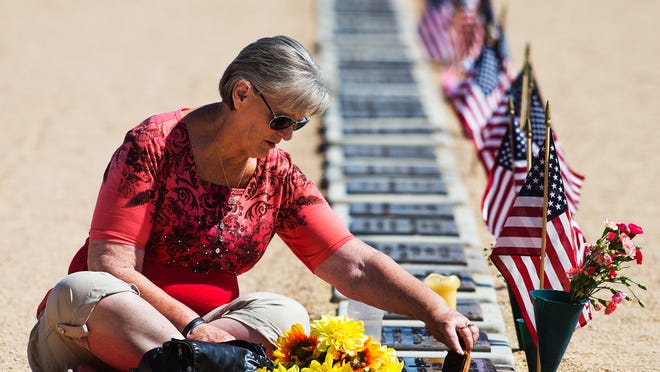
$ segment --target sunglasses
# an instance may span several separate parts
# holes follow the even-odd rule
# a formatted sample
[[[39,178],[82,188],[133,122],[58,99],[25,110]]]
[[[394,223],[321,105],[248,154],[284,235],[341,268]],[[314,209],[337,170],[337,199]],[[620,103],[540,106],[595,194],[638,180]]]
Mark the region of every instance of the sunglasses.
[[[296,131],[304,127],[309,121],[309,120],[306,116],[302,121],[298,121],[288,116],[284,115],[277,115],[272,109],[261,92],[260,92],[255,89],[255,91],[261,98],[274,117],[269,121],[269,127],[274,130],[283,130],[292,126],[293,126],[293,131]]]

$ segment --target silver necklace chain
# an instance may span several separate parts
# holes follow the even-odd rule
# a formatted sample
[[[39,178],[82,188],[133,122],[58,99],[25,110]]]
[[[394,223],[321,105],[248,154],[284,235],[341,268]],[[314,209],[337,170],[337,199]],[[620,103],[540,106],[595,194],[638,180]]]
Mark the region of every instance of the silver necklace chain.
[[[220,154],[220,158],[221,170],[222,170],[225,181],[226,186],[230,187],[234,187],[228,182],[228,178],[226,174],[225,169],[222,158],[222,154]],[[238,184],[237,183],[237,188],[241,186],[243,178],[245,174],[248,162],[246,161],[241,173]]]

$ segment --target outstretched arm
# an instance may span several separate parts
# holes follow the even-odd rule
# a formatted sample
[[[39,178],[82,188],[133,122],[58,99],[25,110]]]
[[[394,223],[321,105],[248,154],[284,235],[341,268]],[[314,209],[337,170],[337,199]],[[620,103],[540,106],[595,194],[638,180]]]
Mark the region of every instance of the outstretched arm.
[[[443,298],[430,289],[422,282],[403,269],[389,257],[357,239],[352,239],[343,246],[316,268],[315,274],[335,287],[343,294],[351,298],[385,310],[409,316],[423,321],[431,334],[452,349],[463,353],[458,338],[459,334],[466,350],[471,350],[479,334],[476,326],[464,327],[471,323],[466,317],[449,307]]]

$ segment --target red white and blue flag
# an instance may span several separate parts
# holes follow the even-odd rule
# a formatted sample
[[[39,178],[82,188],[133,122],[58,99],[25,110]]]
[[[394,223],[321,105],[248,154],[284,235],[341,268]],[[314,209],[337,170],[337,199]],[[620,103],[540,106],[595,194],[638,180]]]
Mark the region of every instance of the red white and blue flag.
[[[570,290],[570,282],[567,275],[569,269],[581,266],[585,244],[581,231],[573,220],[564,191],[564,183],[560,174],[560,165],[554,144],[551,138],[548,177],[548,193],[547,215],[543,216],[545,160],[545,146],[543,146],[533,161],[524,183],[510,210],[491,255],[491,260],[503,276],[514,296],[533,339],[536,339],[536,332],[533,305],[529,292],[540,287],[539,273],[542,243],[542,224],[544,217],[547,221],[546,232],[546,255],[544,269],[544,289]],[[590,318],[590,309],[587,305],[578,322],[583,326]]]
[[[466,73],[466,77],[449,93],[448,99],[450,104],[456,113],[462,125],[464,134],[474,142],[475,148],[479,149],[483,147],[483,141],[481,135],[482,129],[490,118],[509,88],[511,80],[507,71],[508,63],[502,58],[499,46],[496,42],[494,45],[486,45],[470,70]]]
[[[489,231],[493,236],[497,237],[502,227],[515,198],[524,183],[527,172],[526,139],[519,126],[514,123],[509,125],[500,141],[500,145],[494,162],[482,200],[481,209],[483,218]]]
[[[466,58],[476,58],[483,45],[485,37],[484,17],[479,13],[479,1],[472,0],[468,1],[442,0],[428,0],[423,13],[418,23],[417,28],[419,38],[429,59],[447,65],[457,63]]]
[[[482,147],[477,149],[480,161],[488,173],[494,165],[496,156],[501,142],[510,122],[508,104],[509,97],[513,99],[515,114],[515,121],[519,123],[521,112],[522,82],[523,73],[521,72],[515,79],[507,93],[502,99],[481,132],[482,140]],[[561,147],[555,132],[553,130],[553,139],[555,143],[557,156],[561,166],[561,174],[564,180],[565,191],[571,213],[576,214],[584,180],[584,176],[576,172],[568,165],[567,158]],[[545,111],[537,82],[532,78],[530,98],[529,114],[532,130],[532,153],[536,153],[539,147],[545,143]]]

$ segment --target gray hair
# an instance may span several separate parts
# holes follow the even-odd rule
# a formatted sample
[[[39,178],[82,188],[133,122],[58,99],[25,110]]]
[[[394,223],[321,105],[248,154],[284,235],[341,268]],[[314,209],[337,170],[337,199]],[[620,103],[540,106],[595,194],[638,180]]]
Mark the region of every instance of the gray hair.
[[[260,93],[277,98],[280,108],[289,112],[303,112],[307,115],[313,115],[324,111],[328,103],[328,92],[324,84],[320,70],[308,51],[297,41],[287,36],[278,36],[262,38],[246,46],[230,64],[225,71],[219,83],[219,88],[222,99],[233,110],[232,90],[237,81],[241,79],[248,80]]]

